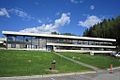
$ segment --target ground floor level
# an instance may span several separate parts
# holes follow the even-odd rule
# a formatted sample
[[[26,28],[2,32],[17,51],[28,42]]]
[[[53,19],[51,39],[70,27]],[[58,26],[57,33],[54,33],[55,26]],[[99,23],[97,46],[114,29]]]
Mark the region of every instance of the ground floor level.
[[[7,43],[7,49],[14,50],[37,50],[48,51],[52,52],[50,51],[59,52],[83,52],[81,53],[86,52],[88,52],[92,54],[97,53],[112,53],[117,49],[115,47],[111,47],[103,46],[104,47],[100,46],[96,46],[82,45],[76,45],[68,44],[70,45],[66,44],[62,45],[58,44],[57,45],[41,43],[40,45],[30,44],[22,44],[18,43],[20,44],[16,43]]]

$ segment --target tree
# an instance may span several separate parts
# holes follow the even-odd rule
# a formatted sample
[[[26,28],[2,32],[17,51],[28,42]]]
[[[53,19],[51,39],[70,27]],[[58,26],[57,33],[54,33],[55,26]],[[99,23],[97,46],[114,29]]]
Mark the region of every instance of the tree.
[[[106,38],[115,38],[117,43],[117,44],[115,45],[120,46],[120,16],[118,16],[118,17],[110,19],[104,19],[102,22],[95,25],[94,25],[88,29],[85,30],[83,34],[83,36],[95,37]]]
[[[73,36],[77,36],[75,34],[69,33],[63,33],[60,35],[66,35]]]
[[[54,34],[59,35],[59,33],[55,32],[51,32],[51,34]]]

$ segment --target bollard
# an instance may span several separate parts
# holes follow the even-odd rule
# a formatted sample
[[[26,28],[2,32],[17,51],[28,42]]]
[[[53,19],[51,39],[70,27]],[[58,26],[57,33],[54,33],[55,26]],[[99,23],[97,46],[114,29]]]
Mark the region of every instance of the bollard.
[[[110,64],[110,68],[109,73],[113,73],[113,71],[112,66],[113,68],[112,64]]]
[[[55,70],[56,68],[56,61],[54,59],[51,64],[51,70]]]
[[[56,67],[54,63],[51,64],[51,69],[54,70],[55,70]]]

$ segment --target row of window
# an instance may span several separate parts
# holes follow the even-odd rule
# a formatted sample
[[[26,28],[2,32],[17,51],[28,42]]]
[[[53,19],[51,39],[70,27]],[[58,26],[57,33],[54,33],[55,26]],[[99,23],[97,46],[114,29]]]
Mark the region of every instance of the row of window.
[[[8,48],[28,48],[32,49],[30,48],[35,49],[39,49],[46,48],[46,45],[32,45],[20,44],[7,44]]]
[[[76,40],[65,39],[51,38],[40,38],[36,37],[38,38],[34,37],[22,36],[9,36],[7,38],[9,43],[10,42],[20,42],[31,43],[37,45],[42,42],[42,43],[45,42],[43,43],[47,42],[56,43],[60,43],[73,44],[82,44],[86,45],[84,44],[89,45],[107,45],[111,46],[115,45],[115,42],[106,42],[98,41],[100,42],[96,41],[90,41]]]
[[[95,50],[106,51],[110,51],[115,49],[103,48],[87,48],[75,47],[68,47],[56,46],[56,49],[69,50]]]

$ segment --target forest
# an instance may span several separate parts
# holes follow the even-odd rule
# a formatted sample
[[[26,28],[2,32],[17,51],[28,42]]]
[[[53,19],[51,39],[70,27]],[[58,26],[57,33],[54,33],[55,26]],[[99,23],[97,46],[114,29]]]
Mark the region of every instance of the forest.
[[[119,48],[120,44],[120,16],[115,17],[117,18],[105,19],[101,22],[96,24],[95,25],[90,27],[91,28],[88,28],[84,31],[83,36],[93,37],[106,38],[111,38],[116,39],[116,46],[118,46]]]

